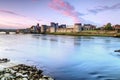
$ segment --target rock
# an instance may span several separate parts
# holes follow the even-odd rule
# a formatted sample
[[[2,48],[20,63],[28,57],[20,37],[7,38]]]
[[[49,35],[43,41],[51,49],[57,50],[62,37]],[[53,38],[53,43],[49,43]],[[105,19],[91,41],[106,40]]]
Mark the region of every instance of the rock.
[[[10,70],[11,75],[12,74],[16,74],[16,71],[15,71],[11,69]]]
[[[38,80],[55,80],[53,79],[49,77],[50,78],[45,79],[47,78],[41,78]]]
[[[1,60],[0,58],[0,63],[3,63],[11,61],[10,60],[6,58],[2,58]]]
[[[16,73],[16,77],[21,76],[22,77],[23,76],[22,73]]]
[[[5,68],[5,73],[9,73],[11,71],[7,68]]]
[[[55,80],[53,78],[49,77],[48,80]]]
[[[33,66],[29,66],[22,64],[19,65],[7,68],[4,68],[4,70],[0,71],[0,80],[55,80],[50,77],[46,76],[41,73],[44,71],[37,69],[37,68]]]
[[[21,77],[28,78],[28,75],[26,74],[25,75],[21,75],[23,76]]]
[[[44,80],[55,80],[50,77],[45,75],[41,78]]]
[[[120,50],[116,50],[113,52],[120,52]]]
[[[5,80],[5,77],[2,77],[1,80]]]
[[[10,77],[12,75],[10,73],[6,73],[5,75],[4,73],[4,77]]]
[[[23,78],[22,80],[29,80],[27,78]]]
[[[3,76],[4,75],[0,75],[0,80]]]

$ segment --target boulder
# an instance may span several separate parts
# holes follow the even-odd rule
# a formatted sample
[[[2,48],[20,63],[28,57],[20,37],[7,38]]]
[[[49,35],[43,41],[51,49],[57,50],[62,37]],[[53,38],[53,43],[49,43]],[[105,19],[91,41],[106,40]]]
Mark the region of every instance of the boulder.
[[[3,63],[11,61],[10,60],[6,58],[2,58],[1,60],[0,58],[0,63]]]
[[[116,50],[113,52],[120,52],[120,50]]]

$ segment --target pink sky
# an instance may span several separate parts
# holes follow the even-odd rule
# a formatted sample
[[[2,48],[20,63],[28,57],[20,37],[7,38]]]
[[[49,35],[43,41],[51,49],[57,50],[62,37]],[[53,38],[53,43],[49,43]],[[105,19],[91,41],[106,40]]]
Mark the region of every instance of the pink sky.
[[[38,23],[40,23],[40,25],[45,24],[49,25],[51,21],[52,22],[56,22],[62,24],[72,25],[79,22],[84,24],[85,23],[96,25],[103,25],[109,22],[110,22],[113,24],[120,24],[119,16],[120,12],[120,0],[0,0],[0,28],[27,28],[37,24]]]

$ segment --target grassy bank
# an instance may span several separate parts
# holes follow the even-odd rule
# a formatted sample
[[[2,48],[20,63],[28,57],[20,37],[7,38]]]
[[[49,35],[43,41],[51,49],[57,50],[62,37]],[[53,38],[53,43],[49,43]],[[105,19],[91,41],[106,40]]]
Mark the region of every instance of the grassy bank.
[[[74,32],[58,32],[48,33],[46,34],[55,35],[64,35],[77,36],[105,36],[108,37],[106,36],[111,37],[120,37],[120,33],[118,33],[115,31],[102,31],[94,30],[90,30],[92,31],[88,31]]]

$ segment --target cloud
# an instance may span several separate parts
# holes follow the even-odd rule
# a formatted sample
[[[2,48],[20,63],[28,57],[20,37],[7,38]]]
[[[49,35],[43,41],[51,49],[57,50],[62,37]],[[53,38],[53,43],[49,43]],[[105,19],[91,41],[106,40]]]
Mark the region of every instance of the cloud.
[[[6,10],[0,10],[0,12],[10,14],[18,16],[24,17],[26,17],[22,15],[12,11]]]
[[[120,3],[117,3],[117,4],[110,6],[100,6],[94,9],[87,10],[90,12],[96,14],[103,11],[111,10],[120,9]]]
[[[72,5],[67,2],[66,2],[63,0],[51,0],[50,4],[49,2],[49,7],[63,14],[64,15],[69,17],[73,19],[74,22],[80,22],[80,20],[79,16],[85,15],[76,11],[75,10],[75,9]]]
[[[37,19],[25,16],[15,12],[8,10],[0,10],[0,29],[1,27],[8,28],[13,28],[11,27],[18,28],[23,28],[30,27],[30,26],[39,22],[41,22],[37,20]]]

